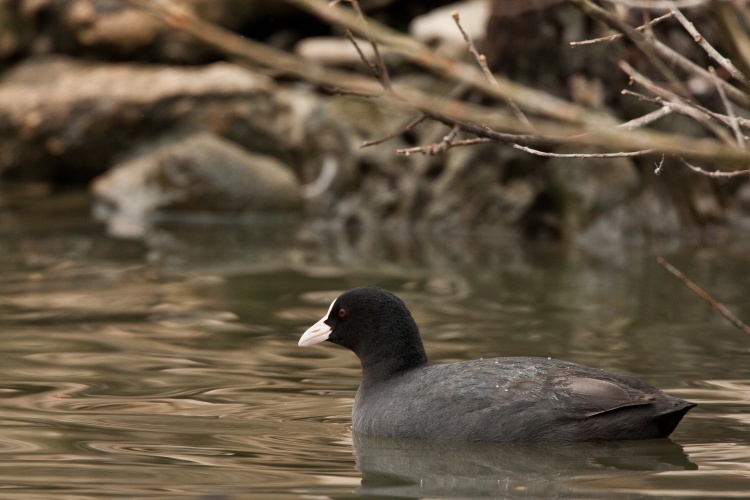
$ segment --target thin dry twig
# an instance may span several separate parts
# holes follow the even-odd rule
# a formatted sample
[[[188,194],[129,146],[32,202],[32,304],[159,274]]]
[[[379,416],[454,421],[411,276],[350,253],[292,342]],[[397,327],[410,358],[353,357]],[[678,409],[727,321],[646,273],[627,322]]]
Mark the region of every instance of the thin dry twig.
[[[386,64],[383,59],[378,46],[361,8],[358,0],[335,0],[333,4],[344,1],[352,5],[360,21],[365,27],[365,32],[375,56],[375,65],[367,64],[376,69],[375,75],[379,79],[386,90],[390,90],[392,85]],[[365,60],[362,52],[357,48],[358,51],[361,57]]]
[[[658,53],[672,65],[696,77],[708,80],[710,76],[707,70],[676,51],[674,49],[654,38],[652,40],[653,46]],[[731,100],[743,106],[750,106],[750,95],[737,88],[726,81],[720,80],[722,86]]]
[[[597,43],[611,41],[624,37],[625,36],[621,33],[620,33],[598,38],[579,41],[573,41],[569,43],[572,47],[575,47]],[[673,17],[673,13],[669,12],[652,20],[645,24],[634,28],[635,30],[642,31],[647,28],[653,27],[654,26],[669,18]]]
[[[645,126],[649,124],[673,113],[674,109],[670,104],[665,104],[660,108],[640,117],[621,124],[616,127],[630,130],[636,128]]]
[[[629,152],[603,153],[554,153],[546,152],[515,144],[509,144],[513,148],[539,156],[545,157],[564,158],[609,158],[630,157],[641,156],[653,153],[653,149]]]
[[[669,1],[670,10],[686,31],[693,37],[694,41],[700,45],[709,56],[726,70],[736,79],[741,82],[746,86],[750,87],[750,81],[742,72],[738,70],[730,60],[719,53],[698,31],[693,24],[682,13],[676,6],[673,1]]]
[[[422,146],[404,149],[397,149],[395,154],[403,156],[409,156],[413,154],[434,155],[455,147],[473,146],[479,144],[494,142],[493,140],[485,138],[471,138],[473,139],[455,140],[443,143],[443,142],[434,144],[427,146]]]
[[[535,113],[540,116],[572,123],[587,123],[592,120],[603,123],[611,121],[609,115],[599,111],[593,112],[589,109],[539,90],[512,81],[500,75],[494,75],[498,85],[491,84],[477,67],[472,64],[468,64],[443,55],[431,49],[426,44],[368,18],[368,26],[381,45],[387,46],[390,53],[403,57],[407,60],[445,79],[450,79],[480,90],[489,96],[501,99],[509,97],[527,113]],[[328,23],[348,28],[362,36],[364,26],[350,9],[330,8],[326,2],[319,0],[285,0],[315,15]],[[146,0],[126,0],[132,2]]]
[[[663,107],[671,107],[676,112],[689,116],[693,115],[688,111],[694,108],[705,113],[718,122],[731,127],[731,121],[728,116],[715,112],[697,104],[692,103],[683,105],[678,102],[671,102],[659,96],[648,96],[626,89],[620,91],[624,95],[632,96],[642,101],[651,102],[659,105]],[[745,128],[750,129],[750,120],[735,115],[737,124]],[[622,124],[621,127],[626,124]]]
[[[495,77],[490,70],[487,64],[486,57],[478,52],[475,45],[472,40],[464,29],[460,22],[460,16],[457,11],[453,11],[451,15],[457,27],[462,35],[469,50],[475,59],[489,82],[496,86],[499,85]]]
[[[663,257],[658,257],[657,262],[686,285],[692,291],[709,304],[715,310],[727,319],[736,327],[742,331],[750,335],[750,327],[738,318],[732,313],[722,304],[717,301],[695,283],[690,280],[680,271],[667,262]]]
[[[677,156],[683,164],[695,172],[699,173],[706,176],[716,178],[723,178],[734,177],[744,175],[750,175],[750,169],[737,171],[708,171],[700,167],[694,165],[690,163],[683,158],[679,156]]]
[[[488,95],[497,97],[510,96],[526,111],[539,114],[533,123],[540,133],[530,134],[511,113],[478,104],[435,96],[407,84],[401,84],[396,91],[383,91],[381,82],[361,74],[323,66],[234,33],[202,20],[171,3],[148,0],[124,0],[151,12],[173,29],[189,34],[217,49],[239,64],[255,69],[259,66],[327,88],[340,88],[341,92],[376,98],[379,105],[397,110],[409,109],[451,126],[458,124],[464,132],[504,143],[515,143],[531,147],[544,148],[569,143],[601,148],[606,151],[654,149],[667,154],[679,154],[691,159],[701,158],[719,162],[728,170],[747,163],[748,154],[738,150],[734,141],[730,147],[712,138],[694,138],[675,133],[616,129],[614,117],[606,113],[591,110],[500,78],[500,88],[494,88],[476,67],[445,58],[403,35],[397,34],[368,19],[368,23],[379,40],[387,40],[388,49],[449,79],[486,91]],[[321,7],[318,0],[286,0],[318,14],[327,21],[347,27],[360,34],[364,28],[350,9]],[[484,124],[505,132],[492,132],[484,129]]]
[[[689,89],[682,79],[678,77],[661,53],[657,50],[655,38],[647,35],[640,31],[633,28],[619,16],[601,7],[591,0],[569,0],[584,12],[593,18],[602,21],[623,34],[634,44],[653,67],[663,75],[675,92],[683,96],[688,97],[692,95]]]
[[[655,164],[655,168],[654,173],[656,175],[660,175],[663,170],[665,159],[665,155],[662,155],[660,160],[658,164]]]
[[[361,48],[358,42],[351,31],[347,29],[346,34],[347,38],[354,47],[363,63],[369,68],[374,77],[380,79],[380,74],[375,64],[368,60]]]
[[[619,4],[624,6],[646,10],[668,10],[670,6],[667,0],[608,0],[610,3]],[[708,3],[707,0],[677,0],[676,5],[680,8],[685,8],[696,7]]]
[[[719,79],[714,68],[709,66],[709,71],[712,76],[712,81],[714,84],[726,109],[729,120],[729,124],[733,131],[738,145],[740,149],[745,150],[745,143],[744,136],[740,129],[739,123],[735,114],[733,107],[727,98],[723,88],[719,83]]]
[[[451,15],[454,20],[468,47],[470,52],[477,62],[488,81],[495,87],[499,86],[496,78],[487,65],[487,60],[485,55],[478,52],[475,45],[463,27],[460,22],[460,16],[457,11],[453,11]],[[522,111],[510,97],[505,97],[505,101],[513,113],[528,129],[531,132],[536,131],[530,121]]]
[[[395,154],[400,155],[408,156],[415,153],[434,155],[445,151],[453,147],[469,145],[464,141],[457,141],[456,139],[461,129],[458,124],[452,126],[452,127],[448,134],[442,138],[440,142],[425,146],[421,146],[405,149],[397,149]],[[483,142],[490,142],[486,138]],[[472,139],[476,145],[477,140]]]
[[[395,131],[381,138],[364,142],[358,146],[358,149],[364,149],[364,148],[380,144],[388,141],[402,134],[411,130],[416,126],[426,120],[426,116],[423,114],[421,114],[415,118],[402,127]]]
[[[718,126],[711,120],[711,116],[705,110],[689,101],[685,100],[676,94],[660,86],[638,71],[622,59],[618,65],[632,80],[644,87],[653,93],[665,99],[670,103],[679,108],[682,113],[700,123],[726,143],[735,146],[735,143],[733,139],[724,128]]]

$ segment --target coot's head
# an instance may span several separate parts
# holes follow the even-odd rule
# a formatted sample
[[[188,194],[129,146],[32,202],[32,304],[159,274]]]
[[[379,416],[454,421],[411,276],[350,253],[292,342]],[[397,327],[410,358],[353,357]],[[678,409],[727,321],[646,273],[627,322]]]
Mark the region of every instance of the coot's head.
[[[334,300],[325,316],[305,332],[299,340],[299,346],[310,346],[326,340],[350,349],[357,355],[366,371],[370,368],[379,370],[381,376],[388,376],[398,371],[425,364],[428,360],[419,335],[418,328],[411,314],[401,299],[386,290],[372,286],[366,286],[347,291]]]

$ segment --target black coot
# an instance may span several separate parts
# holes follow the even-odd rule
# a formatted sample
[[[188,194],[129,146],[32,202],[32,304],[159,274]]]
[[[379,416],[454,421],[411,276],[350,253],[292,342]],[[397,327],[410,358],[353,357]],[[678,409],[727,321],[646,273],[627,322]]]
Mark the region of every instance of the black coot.
[[[354,431],[377,436],[453,441],[519,442],[524,441],[580,441],[659,438],[668,436],[694,404],[668,395],[638,379],[572,363],[544,358],[522,357],[486,359],[429,366],[417,326],[405,304],[393,294],[380,288],[368,286],[348,291],[334,300],[325,316],[302,335],[298,345],[307,346],[327,340],[352,350],[360,359],[363,369],[363,378],[355,399],[352,418]]]

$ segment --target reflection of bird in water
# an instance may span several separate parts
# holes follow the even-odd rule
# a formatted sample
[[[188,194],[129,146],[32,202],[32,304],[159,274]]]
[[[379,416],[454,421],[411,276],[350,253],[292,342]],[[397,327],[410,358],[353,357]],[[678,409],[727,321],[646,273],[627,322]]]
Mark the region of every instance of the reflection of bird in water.
[[[698,469],[679,445],[668,439],[637,441],[622,441],[567,443],[464,443],[384,438],[354,433],[353,438],[357,467],[362,474],[361,494],[404,496],[497,496],[515,490],[530,496],[554,497],[565,492],[576,491],[578,480],[606,479],[636,473]]]

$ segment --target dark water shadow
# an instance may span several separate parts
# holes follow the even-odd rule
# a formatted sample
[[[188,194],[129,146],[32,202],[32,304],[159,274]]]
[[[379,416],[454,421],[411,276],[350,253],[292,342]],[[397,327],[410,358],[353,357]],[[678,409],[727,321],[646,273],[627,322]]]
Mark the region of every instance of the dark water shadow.
[[[523,444],[461,443],[434,442],[381,438],[354,433],[353,438],[357,467],[362,475],[362,481],[357,493],[367,496],[406,498],[434,497],[449,498],[523,496],[541,497],[579,496],[583,493],[575,487],[577,482],[625,475],[697,469],[680,445],[668,439],[593,443],[545,443]]]

